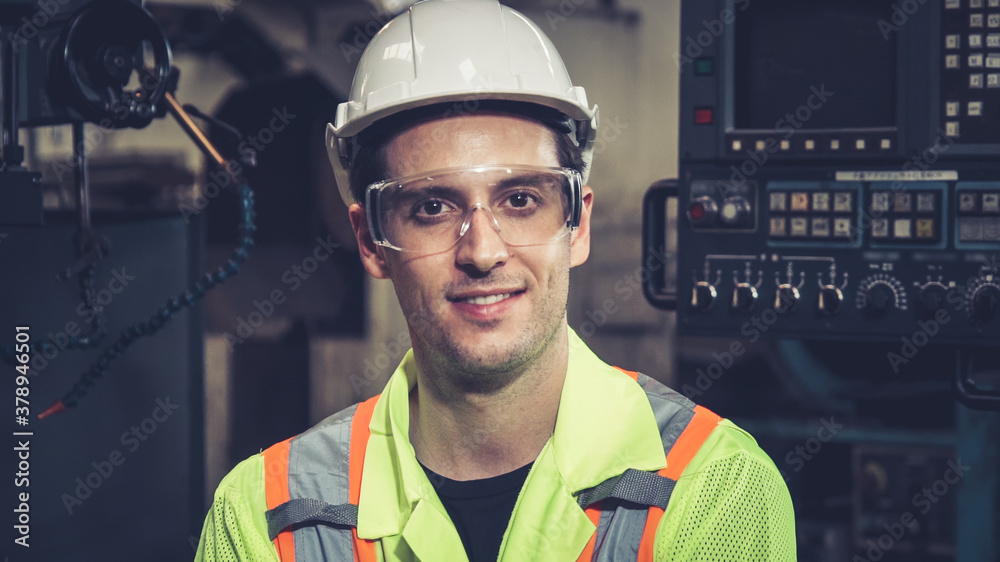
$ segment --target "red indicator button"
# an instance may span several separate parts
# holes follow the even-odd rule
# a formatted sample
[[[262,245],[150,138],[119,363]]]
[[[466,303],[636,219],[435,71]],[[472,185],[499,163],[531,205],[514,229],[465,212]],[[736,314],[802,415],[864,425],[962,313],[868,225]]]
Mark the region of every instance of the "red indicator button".
[[[703,205],[699,202],[695,202],[690,204],[688,213],[690,218],[695,221],[700,221],[704,219],[705,213],[705,209]]]
[[[695,124],[713,124],[713,108],[695,108]]]

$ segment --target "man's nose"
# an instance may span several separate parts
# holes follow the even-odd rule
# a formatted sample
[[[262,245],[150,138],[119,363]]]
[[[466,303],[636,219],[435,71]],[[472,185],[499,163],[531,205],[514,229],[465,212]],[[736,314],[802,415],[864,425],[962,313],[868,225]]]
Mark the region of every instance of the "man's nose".
[[[486,272],[499,265],[506,262],[509,257],[507,246],[500,235],[500,228],[492,214],[483,207],[477,205],[470,210],[469,225],[459,241],[456,256],[457,265],[473,267],[479,271]]]

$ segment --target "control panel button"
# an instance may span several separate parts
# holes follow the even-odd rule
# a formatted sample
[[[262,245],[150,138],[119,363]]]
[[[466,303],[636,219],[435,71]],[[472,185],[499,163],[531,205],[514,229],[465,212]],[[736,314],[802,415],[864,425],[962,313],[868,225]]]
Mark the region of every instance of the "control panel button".
[[[718,211],[717,203],[711,197],[705,196],[700,196],[690,203],[687,211],[687,215],[690,221],[697,225],[702,225],[709,224],[714,221]]]
[[[896,212],[911,212],[912,204],[911,194],[907,193],[894,193],[893,210]]]
[[[912,237],[911,229],[912,223],[910,219],[894,219],[893,224],[893,234],[895,238],[907,239]]]
[[[829,211],[830,201],[830,196],[828,192],[816,192],[812,194],[812,207],[814,211],[823,212]]]
[[[1000,217],[988,217],[983,219],[983,240],[989,242],[1000,242]]]
[[[967,112],[968,116],[975,116],[977,117],[982,115],[982,101],[970,101],[967,105]]]
[[[750,215],[751,208],[749,203],[745,198],[738,196],[734,196],[728,198],[723,202],[719,212],[719,216],[724,224],[731,226],[736,226],[746,223]]]
[[[834,237],[841,238],[850,238],[852,234],[852,222],[850,218],[834,218]]]
[[[836,192],[834,195],[834,201],[833,206],[835,212],[852,212],[852,206],[853,194],[850,192]]]
[[[933,193],[919,193],[917,196],[917,212],[935,212],[935,199]]]
[[[955,34],[951,34],[945,36],[945,49],[958,49],[960,46],[960,35]]]
[[[1000,213],[1000,193],[994,192],[987,192],[982,194],[982,211],[985,213]]]
[[[809,194],[801,192],[793,192],[791,195],[791,211],[808,211],[809,207]]]
[[[804,143],[804,147],[806,151],[811,151],[815,150],[815,140],[811,139],[807,139]]]
[[[955,101],[946,102],[945,112],[947,117],[956,117],[959,115],[961,102]]]
[[[830,226],[829,219],[825,217],[813,217],[811,220],[811,232],[813,237],[829,238],[830,234]]]
[[[808,236],[808,219],[805,217],[792,217],[790,222],[791,232],[791,236],[796,237],[804,237]]]
[[[983,218],[979,217],[959,217],[959,240],[962,242],[979,242],[984,240],[983,229]]]
[[[969,74],[969,88],[983,88],[983,74],[979,73]]]
[[[972,192],[960,192],[959,197],[959,212],[975,212],[977,209],[977,194]]]
[[[787,210],[787,192],[776,191],[769,194],[769,210],[774,211],[783,211]]]
[[[1000,27],[1000,14],[994,14],[992,13],[988,15],[987,22],[987,26],[990,28],[996,28]]]
[[[873,219],[872,224],[872,236],[875,238],[887,238],[889,235],[889,220],[884,218],[880,218],[878,219]]]
[[[971,68],[982,68],[984,65],[984,59],[982,53],[977,53],[975,54],[970,54],[968,57],[968,66]]]
[[[969,19],[969,27],[976,28],[983,28],[983,13],[977,13],[975,14],[970,14]]]
[[[772,217],[770,220],[770,225],[769,232],[771,237],[783,237],[787,236],[787,228],[786,219],[783,217]]]
[[[986,37],[986,44],[987,48],[1000,48],[1000,33],[989,33]]]
[[[921,218],[916,220],[916,237],[919,239],[932,239],[935,237],[934,232],[934,219]]]
[[[990,53],[986,55],[985,64],[986,68],[991,69],[1000,69],[1000,53]]]
[[[946,136],[951,137],[959,137],[959,122],[950,121],[945,123],[945,132]]]
[[[1000,73],[991,73],[987,75],[987,88],[1000,88]]]
[[[874,192],[872,195],[872,199],[871,210],[874,212],[888,212],[889,210],[890,192]]]
[[[968,37],[968,44],[969,48],[976,49],[982,48],[983,34],[970,34]]]

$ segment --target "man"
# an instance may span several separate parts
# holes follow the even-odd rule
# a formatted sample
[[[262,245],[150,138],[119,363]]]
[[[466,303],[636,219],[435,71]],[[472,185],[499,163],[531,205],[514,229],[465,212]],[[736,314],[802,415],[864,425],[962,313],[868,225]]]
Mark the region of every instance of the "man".
[[[492,0],[428,0],[393,20],[374,38],[360,61],[350,101],[338,107],[337,123],[328,130],[328,145],[366,270],[376,278],[391,279],[409,326],[412,346],[381,395],[339,413],[305,433],[242,462],[220,485],[198,549],[198,560],[640,560],[794,561],[794,525],[790,498],[778,471],[749,435],[644,375],[616,370],[599,360],[566,325],[569,270],[588,259],[594,191],[585,184],[598,118],[581,88],[572,86],[555,49],[534,24]]]

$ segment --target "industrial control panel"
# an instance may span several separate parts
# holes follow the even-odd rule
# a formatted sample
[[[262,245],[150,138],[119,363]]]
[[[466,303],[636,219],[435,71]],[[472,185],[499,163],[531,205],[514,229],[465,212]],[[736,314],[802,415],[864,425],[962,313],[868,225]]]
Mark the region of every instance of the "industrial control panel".
[[[773,0],[750,2],[724,0],[683,4],[680,46],[675,58],[680,70],[680,177],[669,195],[679,198],[677,308],[679,332],[694,335],[892,341],[933,338],[936,343],[993,344],[1000,341],[1000,0],[956,0],[899,2],[850,0],[816,3]]]

